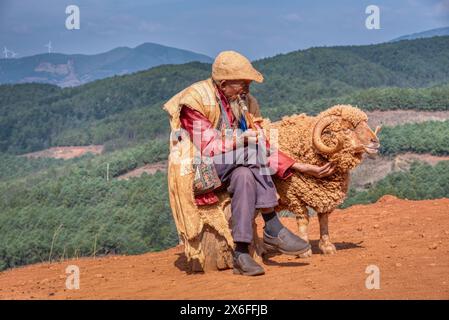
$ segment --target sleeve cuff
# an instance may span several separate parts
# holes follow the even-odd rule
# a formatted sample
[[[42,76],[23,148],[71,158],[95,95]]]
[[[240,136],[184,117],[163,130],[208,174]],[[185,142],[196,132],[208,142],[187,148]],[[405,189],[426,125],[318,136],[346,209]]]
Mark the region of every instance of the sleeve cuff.
[[[295,161],[285,154],[279,150],[277,150],[278,155],[278,159],[276,175],[280,178],[284,180],[288,178],[293,175],[293,169],[290,168],[295,164]]]

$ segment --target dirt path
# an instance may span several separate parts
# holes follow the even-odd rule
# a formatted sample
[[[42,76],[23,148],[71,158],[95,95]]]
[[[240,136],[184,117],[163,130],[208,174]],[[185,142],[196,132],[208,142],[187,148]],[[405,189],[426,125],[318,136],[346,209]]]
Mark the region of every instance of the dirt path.
[[[351,173],[351,186],[359,190],[365,190],[369,188],[378,181],[384,178],[390,173],[398,171],[408,171],[412,163],[416,161],[424,162],[433,166],[434,165],[441,161],[449,161],[449,156],[436,156],[429,154],[404,153],[390,157],[388,156],[379,156],[373,159],[366,157],[364,161],[356,168]]]
[[[407,123],[418,123],[426,121],[444,121],[449,119],[449,111],[426,111],[404,110],[388,110],[386,111],[377,111],[365,112],[368,116],[368,122],[371,127],[374,127],[378,125],[382,125],[393,126],[402,124]]]
[[[104,147],[103,145],[91,145],[89,146],[74,146],[54,147],[40,151],[25,154],[21,155],[29,158],[50,158],[63,159],[65,160],[74,158],[79,157],[89,152],[95,155],[102,154]]]
[[[317,245],[318,231],[316,218],[312,219],[311,236],[314,253],[312,258],[300,259],[283,255],[272,257],[265,262],[266,275],[253,278],[233,275],[231,270],[201,274],[186,274],[186,263],[181,245],[162,252],[133,256],[113,256],[104,258],[71,260],[60,263],[34,265],[10,270],[0,273],[0,299],[7,299],[118,299],[337,299],[449,299],[449,199],[417,201],[400,200],[386,195],[378,203],[366,206],[360,205],[336,212],[330,218],[331,236],[339,251],[335,256],[324,256],[318,253]],[[66,277],[65,270],[68,265],[77,265],[80,269],[80,290],[69,290],[65,288]],[[380,289],[367,290],[364,282],[368,276],[365,272],[368,265],[377,265],[380,270]],[[295,231],[295,219],[283,218],[284,223]]]
[[[144,173],[146,173],[150,175],[154,174],[158,171],[162,171],[163,172],[167,171],[168,162],[166,161],[162,161],[150,164],[137,168],[117,177],[118,180],[127,180],[134,177],[139,177]]]

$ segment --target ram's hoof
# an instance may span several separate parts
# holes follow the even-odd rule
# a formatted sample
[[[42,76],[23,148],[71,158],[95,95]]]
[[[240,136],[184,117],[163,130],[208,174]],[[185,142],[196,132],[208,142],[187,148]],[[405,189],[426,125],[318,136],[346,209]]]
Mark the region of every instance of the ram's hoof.
[[[299,255],[299,258],[308,258],[312,256],[312,251],[310,248],[309,250]]]
[[[328,241],[323,243],[323,242],[320,241],[319,246],[319,248],[323,254],[327,255],[331,255],[337,253],[337,251],[335,245]]]

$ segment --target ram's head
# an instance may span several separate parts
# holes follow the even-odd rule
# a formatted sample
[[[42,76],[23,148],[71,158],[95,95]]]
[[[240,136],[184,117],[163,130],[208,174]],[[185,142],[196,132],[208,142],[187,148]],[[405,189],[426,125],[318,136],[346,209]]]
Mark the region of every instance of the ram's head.
[[[319,116],[313,128],[312,139],[313,145],[317,152],[334,162],[342,162],[342,166],[348,169],[352,168],[360,162],[364,153],[373,156],[377,154],[380,146],[379,140],[377,136],[381,127],[377,127],[374,131],[369,127],[366,114],[359,109],[351,106],[340,105],[329,109]],[[349,160],[354,157],[353,161]]]

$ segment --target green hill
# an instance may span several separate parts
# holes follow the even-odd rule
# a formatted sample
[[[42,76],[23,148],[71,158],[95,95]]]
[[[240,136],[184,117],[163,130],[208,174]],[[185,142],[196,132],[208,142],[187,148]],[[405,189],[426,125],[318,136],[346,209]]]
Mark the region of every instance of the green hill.
[[[165,141],[151,142],[97,156],[88,155],[67,161],[51,159],[29,159],[0,153],[0,270],[36,262],[75,257],[111,254],[134,254],[164,249],[177,244],[178,239],[169,204],[166,172],[161,172],[127,180],[119,180],[114,178],[148,162],[154,162],[167,158],[168,145]],[[384,194],[391,194],[412,199],[424,199],[449,197],[449,160],[434,166],[415,164],[409,172],[398,172],[389,175],[368,191],[362,192],[351,191],[344,206],[375,201]],[[380,139],[404,134],[407,127],[385,128],[391,131]],[[432,130],[433,126],[441,124],[431,121],[420,125],[428,131],[444,134],[440,129]],[[109,182],[106,168],[109,163]],[[407,140],[403,145],[407,148]]]
[[[167,158],[168,146],[162,143],[149,143],[98,156],[87,155],[81,158],[67,161],[59,160],[18,158],[11,155],[0,155],[0,270],[26,264],[62,258],[120,253],[134,254],[164,249],[174,245],[178,242],[177,232],[170,212],[166,174],[160,172],[150,176],[145,174],[138,179],[122,180],[114,179],[119,175],[142,165],[146,162],[154,162]],[[109,164],[109,182],[106,178],[106,164]]]
[[[445,36],[449,35],[449,27],[442,27],[444,28],[439,28],[411,34],[407,35],[401,36],[390,41],[392,41],[411,40],[421,38],[426,38],[438,36]]]
[[[433,166],[417,162],[412,165],[409,171],[403,172],[394,172],[375,184],[373,187],[366,191],[357,192],[351,189],[342,207],[348,207],[355,204],[363,204],[375,202],[384,195],[394,195],[402,199],[421,200],[426,199],[449,198],[449,161],[443,161]]]
[[[449,58],[449,36],[365,46],[349,46],[314,48],[273,57],[254,62],[255,66],[265,75],[266,81],[262,84],[255,84],[251,90],[261,103],[263,114],[273,119],[295,112],[317,112],[337,101],[347,101],[364,107],[364,101],[369,108],[419,108],[446,110],[448,106]],[[93,82],[79,87],[62,89],[51,85],[28,84],[0,86],[0,152],[24,153],[57,145],[72,144],[105,143],[109,141],[110,145],[123,146],[165,135],[168,131],[167,115],[159,107],[172,95],[194,82],[209,77],[210,64],[191,63],[182,65],[166,65],[129,75],[114,77]],[[380,92],[384,100],[378,105],[373,104],[370,98]],[[443,86],[429,91],[406,90],[406,88],[428,88],[432,86]]]

